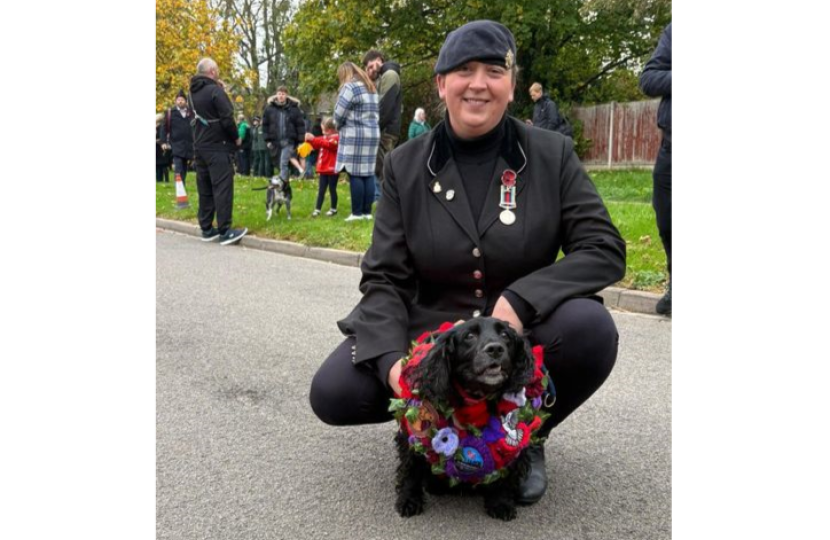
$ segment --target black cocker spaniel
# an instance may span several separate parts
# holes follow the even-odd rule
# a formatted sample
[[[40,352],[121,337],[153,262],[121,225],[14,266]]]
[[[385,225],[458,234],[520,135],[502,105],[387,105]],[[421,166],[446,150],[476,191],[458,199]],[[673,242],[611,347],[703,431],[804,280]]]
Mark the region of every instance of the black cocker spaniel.
[[[495,318],[483,317],[467,321],[439,335],[433,347],[425,358],[406,375],[410,386],[419,390],[419,397],[433,403],[445,403],[455,406],[463,403],[464,399],[486,399],[488,410],[496,414],[495,406],[505,393],[518,393],[532,380],[534,369],[534,360],[530,344],[505,322]],[[429,493],[439,495],[449,491],[448,481],[432,473],[430,464],[425,457],[412,451],[407,433],[401,430],[396,437],[400,462],[397,472],[397,494],[396,509],[402,517],[410,517],[423,513],[425,486]],[[523,452],[507,466],[509,472],[505,477],[485,485],[475,486],[484,493],[485,511],[492,517],[508,521],[516,517],[516,498],[519,486],[529,470],[529,457]]]

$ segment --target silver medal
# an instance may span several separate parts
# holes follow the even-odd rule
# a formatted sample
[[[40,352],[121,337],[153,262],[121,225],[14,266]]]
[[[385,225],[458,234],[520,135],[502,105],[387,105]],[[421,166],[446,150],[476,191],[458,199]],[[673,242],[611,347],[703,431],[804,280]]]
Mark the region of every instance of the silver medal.
[[[511,225],[515,223],[516,217],[514,213],[509,210],[504,210],[499,214],[499,218],[502,223],[506,225]]]

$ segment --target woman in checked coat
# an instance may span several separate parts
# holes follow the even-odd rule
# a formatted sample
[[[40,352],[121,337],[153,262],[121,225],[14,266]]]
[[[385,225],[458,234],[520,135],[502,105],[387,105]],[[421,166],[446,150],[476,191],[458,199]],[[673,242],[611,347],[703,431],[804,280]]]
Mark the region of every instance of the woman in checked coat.
[[[352,210],[346,221],[372,219],[371,208],[375,196],[374,179],[375,164],[380,138],[378,97],[375,86],[364,71],[351,62],[345,62],[339,66],[337,73],[341,85],[334,113],[334,117],[340,136],[340,140],[335,167],[335,175],[344,170],[349,174]]]

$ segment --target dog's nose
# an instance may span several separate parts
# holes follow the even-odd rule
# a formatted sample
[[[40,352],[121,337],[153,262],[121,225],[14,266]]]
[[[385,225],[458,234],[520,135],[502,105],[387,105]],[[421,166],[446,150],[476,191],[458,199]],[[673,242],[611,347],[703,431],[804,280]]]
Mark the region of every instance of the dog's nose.
[[[496,342],[492,342],[483,347],[483,351],[487,354],[494,358],[497,358],[503,356],[507,350],[503,344]]]

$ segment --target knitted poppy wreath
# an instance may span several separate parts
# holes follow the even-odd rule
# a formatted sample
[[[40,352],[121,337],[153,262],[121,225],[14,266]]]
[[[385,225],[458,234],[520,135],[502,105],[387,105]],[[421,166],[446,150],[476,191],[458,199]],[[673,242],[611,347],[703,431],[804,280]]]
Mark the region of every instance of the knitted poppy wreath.
[[[411,371],[423,360],[432,348],[438,335],[452,328],[453,323],[443,323],[437,331],[423,333],[414,343],[409,356],[404,359],[400,379],[401,399],[392,399],[390,409],[399,425],[400,431],[407,433],[411,451],[424,456],[430,464],[433,474],[448,478],[451,487],[461,482],[473,484],[488,484],[507,475],[509,466],[528,445],[541,442],[537,432],[549,414],[542,410],[543,398],[549,384],[549,377],[543,363],[542,346],[532,347],[535,365],[532,381],[518,393],[502,395],[495,408],[496,414],[489,413],[487,400],[464,397],[464,404],[454,407],[447,403],[435,403],[419,398],[418,388],[409,385]]]

